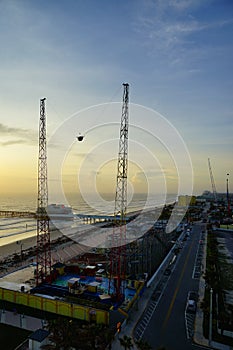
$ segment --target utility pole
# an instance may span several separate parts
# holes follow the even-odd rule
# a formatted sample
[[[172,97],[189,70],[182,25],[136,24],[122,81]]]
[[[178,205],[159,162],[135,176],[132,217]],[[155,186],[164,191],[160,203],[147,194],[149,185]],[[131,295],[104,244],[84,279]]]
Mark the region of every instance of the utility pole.
[[[228,213],[228,217],[232,216],[231,215],[230,204],[229,189],[229,173],[227,173],[226,185],[227,197],[227,203]]]
[[[119,150],[118,156],[117,177],[117,181],[115,199],[115,205],[114,214],[115,220],[112,237],[110,257],[110,267],[109,290],[109,295],[110,293],[111,282],[113,280],[116,299],[119,301],[124,294],[124,288],[121,281],[125,279],[126,267],[126,219],[127,197],[127,181],[128,159],[128,127],[129,113],[128,109],[129,97],[129,83],[123,83],[123,100],[120,131]]]
[[[51,274],[51,254],[50,239],[49,218],[47,213],[48,199],[47,171],[47,155],[46,132],[46,125],[45,102],[46,98],[40,99],[40,112],[39,135],[39,146],[38,169],[38,195],[37,218],[37,257],[36,278],[36,282],[37,286],[40,282],[43,282],[47,276]]]

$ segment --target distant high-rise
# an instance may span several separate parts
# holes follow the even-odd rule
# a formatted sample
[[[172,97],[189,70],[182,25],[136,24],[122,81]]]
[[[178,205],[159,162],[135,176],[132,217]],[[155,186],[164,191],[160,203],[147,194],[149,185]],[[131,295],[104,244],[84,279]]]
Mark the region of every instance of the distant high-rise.
[[[185,206],[186,207],[190,205],[195,205],[196,201],[196,197],[194,196],[184,195],[180,195],[178,198],[178,206],[183,206],[183,207]]]

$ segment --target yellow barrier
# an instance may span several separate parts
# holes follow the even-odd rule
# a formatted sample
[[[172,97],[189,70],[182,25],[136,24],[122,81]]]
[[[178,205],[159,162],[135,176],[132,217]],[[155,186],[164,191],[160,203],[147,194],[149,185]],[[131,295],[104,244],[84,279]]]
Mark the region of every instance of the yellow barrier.
[[[81,305],[69,303],[60,300],[50,299],[43,297],[35,295],[22,292],[14,291],[2,288],[0,288],[0,299],[17,304],[24,305],[33,308],[73,318],[84,320],[90,322],[91,320],[96,322],[98,324],[102,324],[109,325],[109,315],[108,311],[104,310],[96,309]]]
[[[118,311],[124,315],[126,317],[128,317],[127,311],[126,313],[123,309],[119,308],[118,307]]]
[[[139,295],[141,291],[144,286],[144,283],[140,282],[140,284],[138,284],[138,288],[134,296],[127,305],[125,309],[125,311],[131,310],[130,309],[134,303],[139,297]]]

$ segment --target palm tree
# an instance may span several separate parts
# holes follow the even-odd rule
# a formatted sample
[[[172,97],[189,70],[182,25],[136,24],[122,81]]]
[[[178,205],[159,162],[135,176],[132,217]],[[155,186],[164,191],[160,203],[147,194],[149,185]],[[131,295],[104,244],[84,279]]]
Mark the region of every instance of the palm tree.
[[[48,321],[48,329],[50,333],[49,337],[50,343],[42,346],[41,349],[46,350],[69,350],[72,348],[86,350],[92,350],[97,347],[100,350],[104,350],[109,343],[111,344],[111,342],[114,337],[113,331],[107,327],[103,325],[99,325],[83,323],[81,324],[63,317],[59,317],[56,319]]]
[[[114,338],[114,333],[111,329],[107,328],[106,328],[104,332],[104,339],[106,344],[108,344],[109,348],[110,350],[111,348],[111,344],[115,337]]]
[[[51,320],[48,325],[48,329],[50,332],[49,338],[50,342],[50,344],[44,345],[40,348],[45,349],[52,350],[57,350],[61,349],[61,346],[64,350],[68,350],[71,348],[72,344],[73,325],[71,320],[68,320],[61,317],[60,317],[55,320]]]
[[[136,342],[136,344],[139,350],[151,350],[152,348],[148,342],[147,341],[143,341],[141,338],[140,340]]]
[[[124,335],[123,338],[118,339],[120,340],[121,347],[122,346],[123,346],[125,350],[131,349],[133,346],[132,339],[126,335]]]

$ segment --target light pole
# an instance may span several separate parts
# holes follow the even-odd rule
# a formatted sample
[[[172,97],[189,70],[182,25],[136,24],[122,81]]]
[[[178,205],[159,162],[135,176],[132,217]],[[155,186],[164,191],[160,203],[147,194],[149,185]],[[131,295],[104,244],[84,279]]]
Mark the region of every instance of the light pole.
[[[229,173],[225,174],[227,175],[226,182],[226,192],[227,208],[227,229],[229,228],[228,225],[228,221],[230,217],[230,207],[229,192]]]
[[[230,216],[230,205],[229,190],[229,173],[227,173],[226,185],[227,195],[227,201],[228,213],[229,218]]]
[[[213,294],[213,290],[211,287],[210,292],[210,306],[209,321],[209,346],[211,346],[212,340],[212,300]]]

